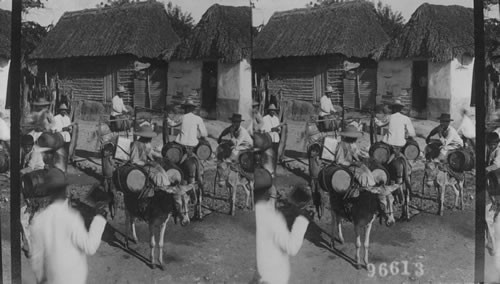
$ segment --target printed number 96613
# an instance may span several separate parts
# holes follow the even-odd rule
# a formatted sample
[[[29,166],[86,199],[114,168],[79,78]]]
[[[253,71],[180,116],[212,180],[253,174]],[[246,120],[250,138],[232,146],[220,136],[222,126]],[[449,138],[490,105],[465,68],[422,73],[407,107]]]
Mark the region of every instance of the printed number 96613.
[[[389,264],[387,263],[382,263],[378,264],[378,270],[376,265],[371,263],[367,265],[368,273],[368,277],[373,277],[377,275],[381,277],[386,277],[390,275],[394,276],[399,275],[406,276],[410,276],[414,271],[414,275],[418,278],[424,275],[424,268],[422,263],[420,262],[411,263],[407,261],[403,261],[399,262],[398,261],[394,261]]]

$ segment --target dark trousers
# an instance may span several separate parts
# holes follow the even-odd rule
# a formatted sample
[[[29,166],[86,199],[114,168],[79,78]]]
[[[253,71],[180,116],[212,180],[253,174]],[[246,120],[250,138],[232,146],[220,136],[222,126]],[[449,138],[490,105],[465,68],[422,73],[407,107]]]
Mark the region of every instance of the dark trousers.
[[[275,153],[275,158],[274,160],[276,166],[278,159],[279,141],[278,143],[274,143],[273,141],[272,146],[272,148]]]

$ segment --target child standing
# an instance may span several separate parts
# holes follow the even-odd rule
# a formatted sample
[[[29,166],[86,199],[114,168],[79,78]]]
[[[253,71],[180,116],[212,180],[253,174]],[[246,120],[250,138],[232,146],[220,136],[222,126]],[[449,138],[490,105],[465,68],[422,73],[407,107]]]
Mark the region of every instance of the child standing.
[[[114,188],[112,179],[115,168],[115,163],[112,156],[113,155],[114,145],[108,142],[102,149],[102,172],[104,180],[104,189],[106,193],[110,196],[111,200],[109,204],[109,208],[111,215],[112,220],[115,216],[116,210],[116,206],[115,202],[116,192],[115,188]]]

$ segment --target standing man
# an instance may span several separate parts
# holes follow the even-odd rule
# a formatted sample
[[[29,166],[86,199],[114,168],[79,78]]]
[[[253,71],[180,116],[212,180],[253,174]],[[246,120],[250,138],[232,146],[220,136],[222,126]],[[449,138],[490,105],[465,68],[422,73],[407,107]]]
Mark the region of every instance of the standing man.
[[[280,135],[281,127],[279,118],[277,116],[277,110],[278,110],[274,104],[271,104],[268,109],[268,113],[267,115],[263,117],[263,131],[269,133],[271,137],[272,141],[272,146],[275,153],[275,159],[277,162],[277,156],[280,140]]]
[[[331,96],[334,92],[333,86],[329,85],[328,86],[320,100],[320,107],[319,120],[328,120],[326,121],[319,121],[318,126],[320,132],[325,132],[332,131],[334,123],[333,116],[336,112],[331,100]]]
[[[71,141],[71,127],[72,125],[71,120],[67,112],[68,108],[65,104],[61,104],[59,108],[59,114],[54,117],[54,127],[55,131],[60,132],[62,135],[65,143],[65,147],[68,151],[69,149],[69,145]]]
[[[305,209],[311,199],[309,192],[302,186],[297,186],[289,197],[289,201],[292,205],[292,210],[296,217],[289,231],[284,215],[276,209],[275,203],[278,198],[275,187],[263,183],[265,179],[260,175],[266,169],[257,169],[255,172],[255,181],[254,192],[256,224],[256,251],[258,279],[256,283],[288,284],[291,272],[290,262],[289,257],[297,254],[303,244],[304,236],[312,216],[310,212]]]
[[[112,110],[110,118],[111,122],[110,124],[112,131],[116,132],[118,128],[119,122],[113,120],[118,119],[122,119],[129,112],[126,107],[123,101],[122,95],[127,92],[126,91],[124,87],[125,86],[119,85],[115,95],[112,100]]]
[[[252,149],[253,145],[253,140],[248,132],[245,128],[241,127],[241,122],[245,121],[243,120],[241,114],[234,113],[230,119],[232,123],[230,126],[223,130],[221,134],[218,139],[218,144],[222,144],[222,138],[227,135],[230,135],[231,139],[233,143],[233,150],[230,159],[234,162],[238,161],[239,154],[243,151]]]
[[[199,116],[193,113],[196,108],[196,106],[193,101],[188,100],[182,105],[185,113],[182,117],[180,123],[181,127],[180,132],[177,137],[175,141],[177,143],[183,145],[186,149],[188,155],[192,155],[194,149],[199,143],[198,137],[205,140],[208,135],[203,119]],[[170,126],[176,126],[175,124]]]
[[[463,141],[454,128],[449,124],[452,120],[450,114],[443,113],[439,118],[441,124],[432,130],[426,139],[426,143],[429,144],[431,137],[437,134],[439,137],[443,145],[441,148],[438,160],[442,161],[446,161],[447,155],[450,151],[463,147]]]
[[[263,128],[263,118],[260,112],[259,111],[259,106],[260,106],[259,102],[258,102],[254,100],[252,106],[252,111],[253,119],[249,126],[247,130],[248,130],[249,134],[252,135],[257,132],[261,132]]]
[[[392,113],[385,122],[379,120],[375,117],[375,122],[379,127],[388,126],[387,132],[382,139],[383,142],[391,146],[393,152],[388,162],[389,163],[395,156],[400,154],[402,147],[404,147],[406,143],[406,134],[409,137],[415,137],[416,135],[415,130],[413,126],[410,118],[405,115],[401,113],[404,107],[400,100],[395,100],[395,102],[391,105]]]
[[[1,111],[0,112],[0,141],[1,147],[5,148],[6,151],[10,151],[10,128],[7,123],[4,119],[5,118],[5,114]]]
[[[86,255],[94,255],[100,245],[102,235],[106,225],[107,212],[104,208],[107,204],[97,204],[96,215],[91,222],[89,230],[86,229],[84,220],[80,213],[71,207],[67,195],[67,184],[64,173],[58,169],[53,168],[48,171],[45,182],[42,186],[49,192],[52,200],[49,206],[34,216],[30,232],[32,249],[31,264],[37,283],[66,284],[66,283],[81,284],[86,283],[88,271]]]

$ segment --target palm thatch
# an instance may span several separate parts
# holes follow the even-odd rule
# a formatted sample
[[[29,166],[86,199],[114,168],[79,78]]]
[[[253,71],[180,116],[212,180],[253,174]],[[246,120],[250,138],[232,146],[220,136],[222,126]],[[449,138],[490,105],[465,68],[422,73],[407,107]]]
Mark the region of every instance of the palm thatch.
[[[11,12],[9,11],[0,9],[0,58],[5,58],[10,59],[11,49]]]
[[[171,27],[164,5],[157,2],[139,2],[114,7],[91,9],[73,12],[66,12],[47,36],[31,55],[32,59],[57,59],[73,57],[108,56],[129,54],[142,58],[168,58],[179,43],[180,39]]]
[[[296,56],[315,56],[341,54],[350,57],[364,58],[373,56],[374,52],[390,39],[378,21],[374,5],[364,1],[356,1],[329,5],[325,7],[298,9],[274,13],[267,24],[258,35],[253,44],[253,59],[267,59]]]
[[[218,4],[214,4],[205,12],[200,21],[195,27],[192,34],[187,41],[180,45],[175,54],[174,57],[178,59],[216,59],[223,63],[236,63],[249,56],[251,52],[251,31],[252,25],[251,8],[247,6],[238,7],[230,6],[223,6]]]
[[[392,40],[387,46],[381,55],[381,59],[425,58],[434,62],[441,62],[450,60],[462,54],[467,53],[474,55],[474,13],[472,8],[468,8],[456,5],[449,6],[435,5],[424,3],[414,12],[409,21],[405,26],[401,34]]]

